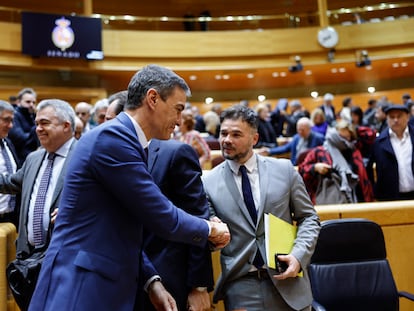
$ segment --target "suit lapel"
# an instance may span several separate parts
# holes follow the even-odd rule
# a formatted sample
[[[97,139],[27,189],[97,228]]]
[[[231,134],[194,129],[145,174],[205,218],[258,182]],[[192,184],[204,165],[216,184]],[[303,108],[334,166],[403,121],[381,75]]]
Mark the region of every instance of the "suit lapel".
[[[232,196],[234,200],[238,205],[240,209],[244,216],[252,227],[255,228],[256,226],[253,222],[253,221],[245,205],[243,197],[240,193],[240,192],[234,179],[233,173],[230,167],[226,161],[225,166],[223,171],[224,173],[223,180],[227,181],[226,186],[228,187],[229,191]]]
[[[158,154],[160,147],[160,141],[156,140],[152,140],[150,144],[149,143],[148,156],[148,169],[150,173],[151,173],[156,161],[158,158]]]
[[[66,158],[63,165],[61,172],[59,176],[54,190],[52,199],[51,203],[51,207],[53,207],[54,206],[56,201],[60,194],[63,187],[64,180],[66,169],[67,166],[75,146],[77,142],[76,140],[73,140]]]
[[[265,202],[267,197],[267,193],[269,185],[269,169],[267,168],[267,164],[266,159],[259,156],[257,156],[259,176],[260,198],[260,203],[257,211],[257,215],[258,223],[259,223],[264,211]]]

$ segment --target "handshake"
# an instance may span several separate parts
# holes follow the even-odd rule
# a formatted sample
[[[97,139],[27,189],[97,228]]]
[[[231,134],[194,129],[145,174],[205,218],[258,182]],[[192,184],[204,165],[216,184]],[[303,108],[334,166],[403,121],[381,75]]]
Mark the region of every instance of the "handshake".
[[[209,221],[208,222],[211,229],[210,234],[208,238],[210,242],[214,244],[215,249],[221,249],[225,247],[230,241],[230,233],[227,224],[224,223],[220,221],[217,217],[214,217]]]

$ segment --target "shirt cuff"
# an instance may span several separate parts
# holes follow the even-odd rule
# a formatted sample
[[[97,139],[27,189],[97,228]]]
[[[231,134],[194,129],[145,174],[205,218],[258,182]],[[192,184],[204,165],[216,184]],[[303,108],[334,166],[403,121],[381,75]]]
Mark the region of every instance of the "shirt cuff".
[[[149,279],[147,281],[144,286],[144,291],[148,293],[148,290],[151,284],[156,281],[161,281],[161,277],[159,275],[155,275],[153,276]]]
[[[209,221],[205,220],[208,226],[208,237],[210,237],[212,228],[211,227],[211,223]]]

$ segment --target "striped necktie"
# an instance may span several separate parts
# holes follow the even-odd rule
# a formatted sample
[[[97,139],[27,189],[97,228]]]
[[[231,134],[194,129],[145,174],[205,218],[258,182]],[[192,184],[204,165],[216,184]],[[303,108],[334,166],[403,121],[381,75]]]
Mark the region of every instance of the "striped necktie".
[[[49,153],[48,158],[47,164],[43,174],[39,185],[38,192],[36,198],[34,207],[33,224],[33,237],[35,246],[41,246],[44,244],[45,240],[43,226],[43,220],[44,206],[45,204],[47,191],[49,186],[50,178],[52,174],[53,164],[56,154],[54,153]]]

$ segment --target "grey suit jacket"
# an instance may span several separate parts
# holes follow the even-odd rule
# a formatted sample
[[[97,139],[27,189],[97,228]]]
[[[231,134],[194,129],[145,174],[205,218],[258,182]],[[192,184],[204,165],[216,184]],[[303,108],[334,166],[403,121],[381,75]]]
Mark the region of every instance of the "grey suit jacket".
[[[46,150],[42,148],[29,154],[22,166],[15,174],[9,175],[0,175],[0,193],[21,193],[21,204],[16,252],[17,256],[18,256],[23,252],[30,254],[30,247],[28,241],[27,223],[28,219],[28,214],[30,199],[36,179],[46,153]],[[73,140],[63,166],[54,191],[50,209],[50,213],[58,207],[60,196],[63,186],[64,178],[66,171],[67,164],[70,158],[76,144],[76,140]]]
[[[258,211],[258,225],[254,225],[235,182],[228,161],[224,162],[203,177],[204,185],[212,210],[222,221],[228,224],[231,235],[231,241],[221,252],[221,265],[222,271],[215,289],[214,298],[215,302],[224,298],[225,287],[227,282],[234,281],[248,273],[258,247],[264,259],[266,258],[264,232],[263,213],[270,213],[290,223],[297,222],[298,226],[297,238],[291,253],[299,261],[304,272],[304,277],[299,277],[278,281],[272,278],[274,285],[284,299],[293,309],[300,310],[311,304],[312,296],[310,285],[306,269],[309,263],[315,247],[320,227],[319,218],[311,202],[301,177],[296,171],[289,160],[257,156],[258,162],[261,201]],[[274,273],[269,269],[270,274]]]

